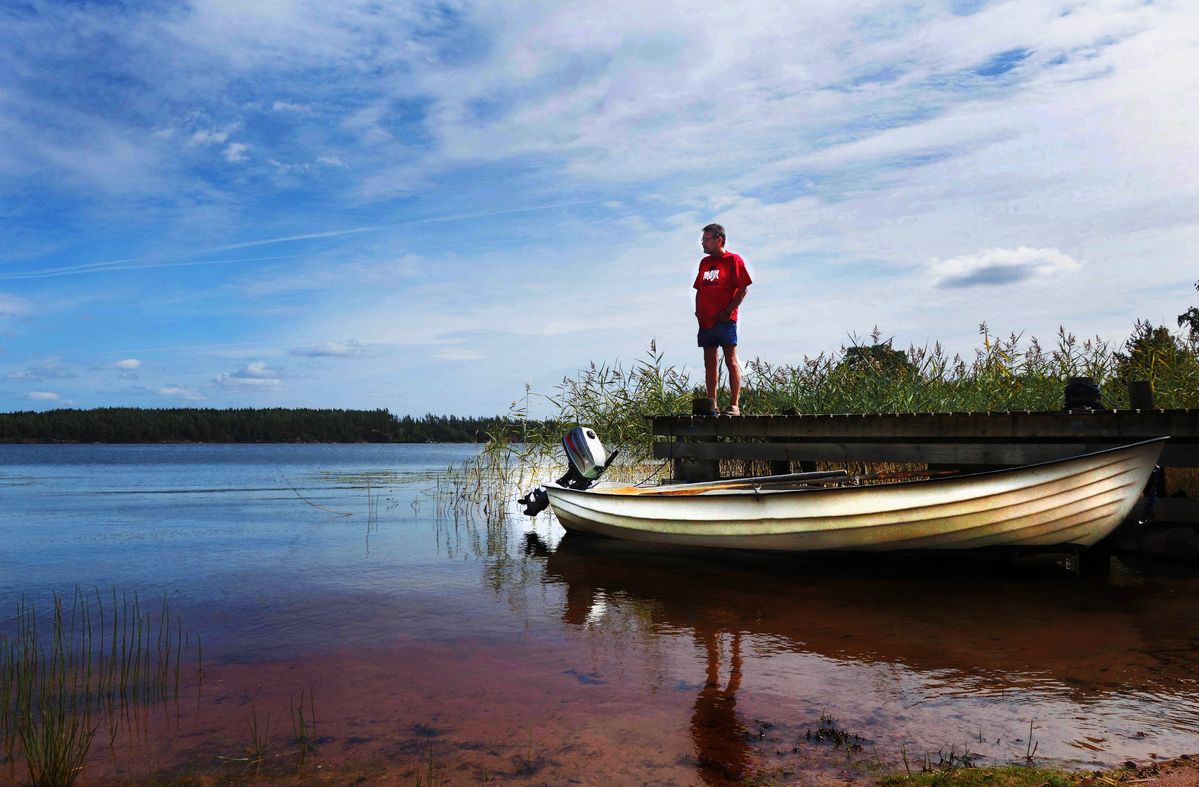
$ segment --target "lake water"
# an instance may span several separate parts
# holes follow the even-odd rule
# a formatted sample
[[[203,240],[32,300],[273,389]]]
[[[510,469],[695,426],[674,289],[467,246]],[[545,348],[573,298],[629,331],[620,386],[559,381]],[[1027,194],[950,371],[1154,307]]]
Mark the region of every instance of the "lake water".
[[[1127,568],[1106,579],[1078,578],[1046,560],[1019,563],[838,561],[680,551],[653,554],[627,544],[566,537],[548,512],[535,520],[449,507],[452,484],[442,472],[478,449],[459,445],[45,446],[0,446],[0,634],[12,634],[15,607],[84,588],[167,600],[190,634],[203,638],[203,675],[169,714],[150,713],[135,738],[93,748],[84,784],[182,772],[291,767],[291,718],[302,692],[317,718],[319,746],[304,767],[357,773],[369,783],[413,783],[433,771],[444,784],[494,779],[532,782],[721,784],[752,777],[791,783],[870,778],[885,769],[968,755],[973,761],[1101,765],[1199,751],[1199,580]],[[267,745],[250,758],[253,719]]]

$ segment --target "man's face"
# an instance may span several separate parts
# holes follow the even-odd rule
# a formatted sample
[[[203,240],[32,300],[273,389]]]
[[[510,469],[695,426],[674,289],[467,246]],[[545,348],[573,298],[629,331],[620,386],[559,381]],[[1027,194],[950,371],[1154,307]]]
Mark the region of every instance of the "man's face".
[[[705,254],[714,254],[722,251],[723,240],[720,236],[711,232],[704,232],[702,235],[701,244]]]

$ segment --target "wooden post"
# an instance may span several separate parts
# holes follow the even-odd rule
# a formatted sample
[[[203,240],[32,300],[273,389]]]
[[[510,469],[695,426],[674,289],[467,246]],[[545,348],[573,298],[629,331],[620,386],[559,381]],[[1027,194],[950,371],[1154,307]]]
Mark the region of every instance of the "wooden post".
[[[706,460],[676,459],[674,463],[674,479],[687,482],[710,481],[719,480],[719,460]],[[692,417],[702,417],[714,415],[715,411],[715,400],[705,397],[695,397],[692,401]],[[700,438],[704,442],[715,442],[715,437]]]
[[[1130,401],[1130,407],[1135,410],[1150,410],[1155,409],[1154,402],[1154,396],[1151,384],[1148,380],[1135,380],[1128,383],[1128,389]]]

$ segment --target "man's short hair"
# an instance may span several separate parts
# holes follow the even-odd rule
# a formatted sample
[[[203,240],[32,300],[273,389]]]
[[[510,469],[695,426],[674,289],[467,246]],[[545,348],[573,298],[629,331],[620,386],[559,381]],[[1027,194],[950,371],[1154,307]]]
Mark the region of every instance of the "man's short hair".
[[[703,228],[702,232],[707,233],[709,232],[720,237],[721,238],[727,240],[725,230],[721,224],[712,223]]]

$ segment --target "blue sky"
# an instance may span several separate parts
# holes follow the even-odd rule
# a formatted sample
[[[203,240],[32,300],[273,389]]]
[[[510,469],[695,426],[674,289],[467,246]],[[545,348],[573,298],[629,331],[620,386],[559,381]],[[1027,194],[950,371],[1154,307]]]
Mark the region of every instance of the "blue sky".
[[[397,413],[494,414],[531,388],[543,392],[590,362],[634,361],[655,341],[668,362],[698,370],[691,289],[703,224],[719,220],[755,275],[740,325],[743,356],[790,364],[879,329],[899,347],[940,342],[952,351],[973,352],[979,325],[1050,341],[1059,328],[1120,343],[1139,317],[1168,325],[1193,302],[1199,263],[1199,5],[1189,1],[995,0],[692,3],[446,2],[0,2],[0,410],[111,406],[288,406],[388,408]]]

